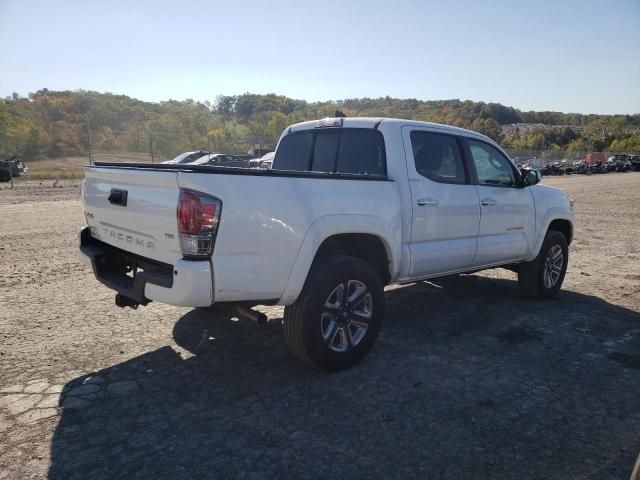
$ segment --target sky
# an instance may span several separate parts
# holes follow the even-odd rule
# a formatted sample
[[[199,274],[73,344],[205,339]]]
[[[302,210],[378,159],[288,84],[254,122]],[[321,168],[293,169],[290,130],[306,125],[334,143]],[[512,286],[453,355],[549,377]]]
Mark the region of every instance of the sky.
[[[453,99],[495,102],[521,109],[603,114],[640,113],[640,0],[545,0],[513,1],[348,0],[286,1],[229,0],[225,1],[0,0],[0,98],[16,92],[23,96],[43,88],[54,90],[90,90],[122,94],[148,101],[195,99],[214,101],[216,96],[246,93],[273,93],[310,101],[386,96],[430,100]]]

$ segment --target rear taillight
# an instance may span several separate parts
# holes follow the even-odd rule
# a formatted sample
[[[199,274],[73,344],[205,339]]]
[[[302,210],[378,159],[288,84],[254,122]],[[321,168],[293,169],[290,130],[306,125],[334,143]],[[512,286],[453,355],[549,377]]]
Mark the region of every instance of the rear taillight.
[[[213,250],[222,204],[219,199],[196,191],[181,189],[179,199],[177,214],[178,229],[182,253],[186,256],[210,256]]]

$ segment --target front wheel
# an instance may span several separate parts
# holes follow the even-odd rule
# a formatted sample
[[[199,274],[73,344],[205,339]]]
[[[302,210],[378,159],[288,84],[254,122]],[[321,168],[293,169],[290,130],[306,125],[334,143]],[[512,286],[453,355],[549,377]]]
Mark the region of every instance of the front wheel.
[[[368,263],[358,258],[342,255],[331,255],[314,262],[302,292],[295,303],[285,308],[284,317],[284,332],[287,345],[293,354],[315,368],[332,371],[343,370],[359,362],[369,351],[377,337],[384,314],[384,287],[379,275]]]
[[[561,232],[553,230],[549,230],[546,234],[542,247],[537,257],[532,261],[520,265],[518,272],[518,280],[521,293],[526,296],[548,298],[555,296],[561,288],[566,272],[568,261],[568,245],[567,240]]]

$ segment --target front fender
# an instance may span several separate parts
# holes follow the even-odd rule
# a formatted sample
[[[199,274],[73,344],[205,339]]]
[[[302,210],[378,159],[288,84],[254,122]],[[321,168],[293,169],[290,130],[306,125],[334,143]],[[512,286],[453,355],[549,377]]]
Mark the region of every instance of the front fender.
[[[294,302],[301,292],[318,249],[326,239],[332,236],[342,234],[368,234],[376,236],[381,240],[385,247],[389,261],[389,268],[391,279],[397,278],[400,261],[401,230],[400,217],[396,218],[388,222],[379,217],[367,215],[330,215],[319,218],[311,225],[304,239],[295,261],[284,291],[278,303],[282,305],[288,305]]]

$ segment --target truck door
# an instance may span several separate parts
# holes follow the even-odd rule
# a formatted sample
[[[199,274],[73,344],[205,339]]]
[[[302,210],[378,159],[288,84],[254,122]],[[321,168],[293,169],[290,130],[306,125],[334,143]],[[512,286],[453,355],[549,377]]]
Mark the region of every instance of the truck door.
[[[471,179],[470,170],[464,161],[463,152],[464,145],[458,136],[427,128],[408,126],[402,128],[406,155],[408,175],[412,199],[412,223],[410,249],[411,257],[409,276],[418,278],[462,270],[471,265],[477,250],[477,238],[480,221],[480,209],[477,189]]]
[[[481,140],[464,138],[473,173],[476,179],[481,212],[480,229],[478,236],[478,251],[473,263],[474,268],[499,263],[521,260],[529,256],[535,230],[534,202],[529,188],[520,188],[518,181],[519,175],[511,161],[497,148]]]

